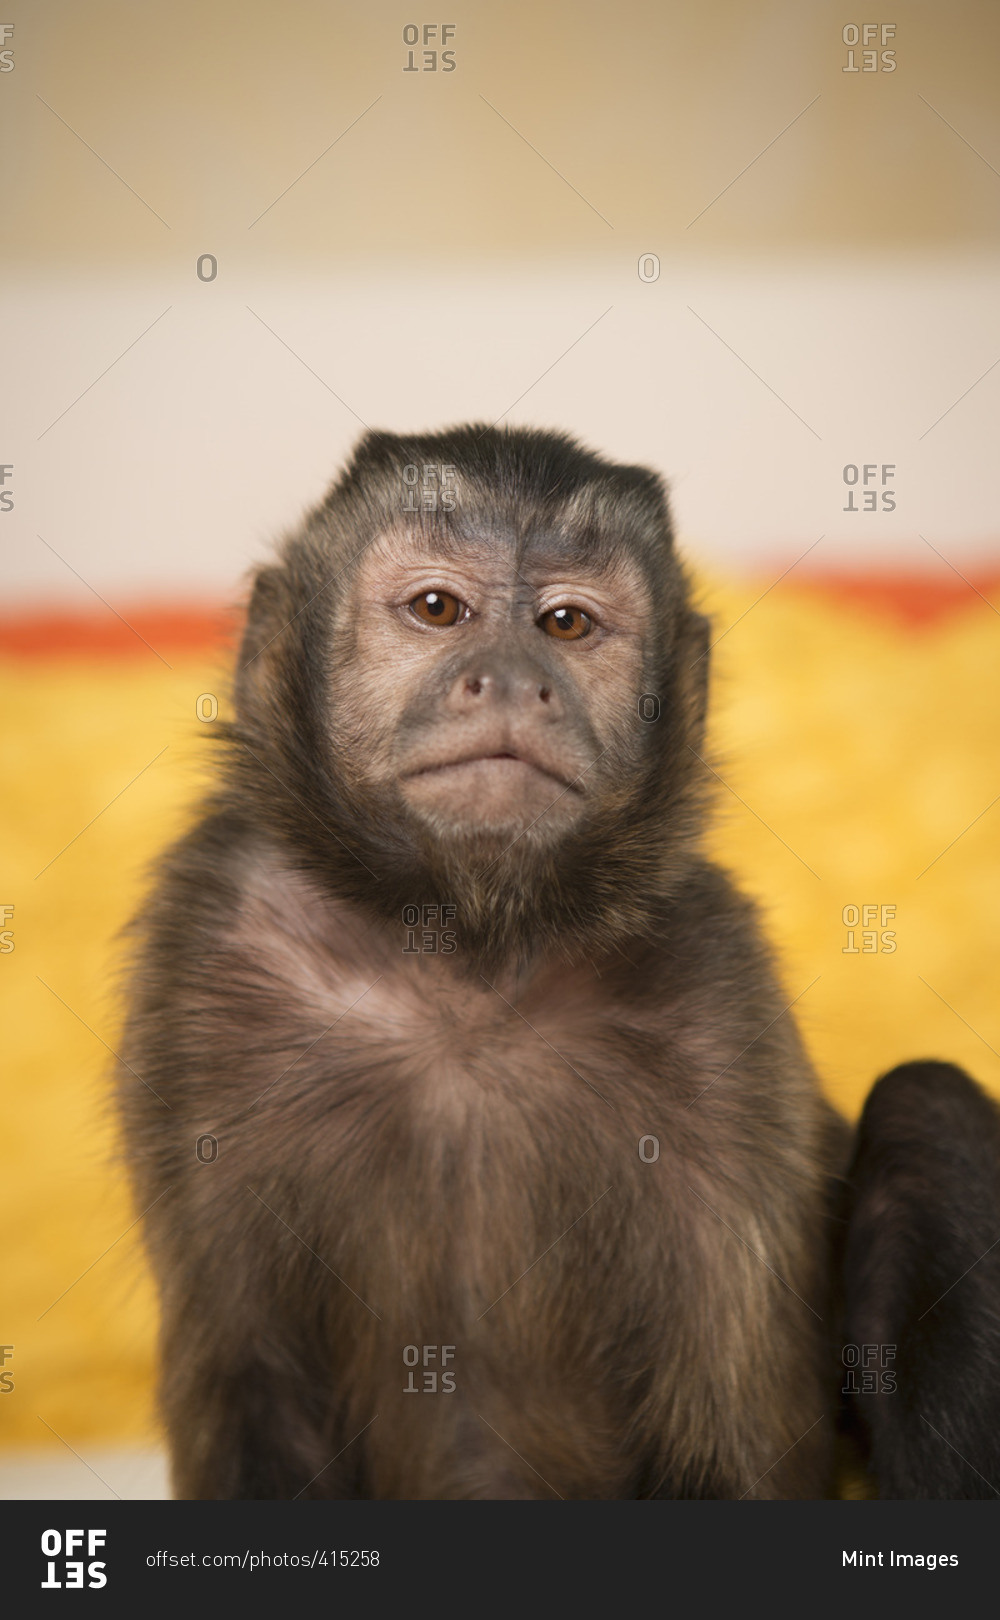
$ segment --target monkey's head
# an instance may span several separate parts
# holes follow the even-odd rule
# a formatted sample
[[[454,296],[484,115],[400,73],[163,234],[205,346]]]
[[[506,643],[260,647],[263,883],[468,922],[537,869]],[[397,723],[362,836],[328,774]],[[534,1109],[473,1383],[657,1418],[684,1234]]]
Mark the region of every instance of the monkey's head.
[[[697,794],[707,672],[707,624],[689,607],[687,581],[674,552],[665,493],[653,472],[603,461],[560,434],[469,426],[426,437],[368,433],[324,503],[256,581],[237,675],[233,762],[242,793],[308,866],[339,893],[397,921],[405,907],[454,904],[454,931],[479,963],[496,963],[556,942],[567,951],[601,948],[637,929],[686,864],[698,827]]]

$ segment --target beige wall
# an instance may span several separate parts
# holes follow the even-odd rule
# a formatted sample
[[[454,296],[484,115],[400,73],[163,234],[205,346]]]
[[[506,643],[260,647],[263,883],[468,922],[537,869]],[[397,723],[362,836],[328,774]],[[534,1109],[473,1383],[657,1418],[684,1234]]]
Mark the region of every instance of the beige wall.
[[[0,413],[0,455],[16,505],[0,517],[7,602],[233,595],[247,566],[325,487],[365,422],[405,431],[467,418],[565,427],[612,455],[655,465],[669,478],[682,547],[699,562],[780,571],[824,536],[810,566],[926,568],[985,568],[997,551],[995,455],[1000,343],[995,257],[1000,220],[1000,0],[904,0],[890,11],[854,11],[855,0],[687,0],[687,4],[477,3],[236,4],[207,0],[4,0],[14,71],[1,72],[0,318],[8,414]],[[845,513],[842,468],[858,461],[897,468],[896,508],[873,516]],[[452,23],[455,71],[405,73],[404,25]],[[846,73],[845,25],[891,24],[896,71]],[[648,252],[662,261],[658,282],[640,281],[636,262]],[[218,279],[205,285],[194,269],[202,253],[216,256]]]
[[[585,255],[593,250],[687,252],[996,244],[1000,222],[1000,7],[995,0],[887,0],[862,12],[858,0],[690,0],[684,6],[620,0],[617,4],[437,1],[338,5],[299,0],[277,6],[253,3],[6,0],[16,70],[0,76],[4,161],[3,252],[14,259],[172,262],[205,250],[332,262],[357,254],[397,268],[413,255]],[[896,71],[847,74],[842,29],[868,20],[895,24]],[[453,22],[456,71],[405,74],[404,23]],[[248,226],[377,96],[382,100],[248,234]],[[689,229],[690,221],[817,96],[819,100]],[[500,114],[588,200],[583,202],[502,120]],[[86,141],[149,205],[134,198],[81,142]]]

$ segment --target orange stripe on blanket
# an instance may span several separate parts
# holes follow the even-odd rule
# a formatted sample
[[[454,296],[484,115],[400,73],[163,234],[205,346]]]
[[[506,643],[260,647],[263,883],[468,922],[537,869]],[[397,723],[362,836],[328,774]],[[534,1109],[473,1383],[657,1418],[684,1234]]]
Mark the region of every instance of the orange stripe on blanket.
[[[862,575],[814,572],[786,580],[783,586],[814,599],[819,596],[829,603],[859,608],[891,618],[904,625],[916,628],[932,625],[963,611],[991,608],[1000,613],[1000,573],[967,574],[963,577],[944,571],[933,574],[866,573]]]
[[[150,657],[154,653],[169,661],[172,656],[223,650],[234,642],[240,627],[240,612],[226,607],[138,608],[119,617],[111,611],[29,613],[0,617],[0,653],[25,659]]]

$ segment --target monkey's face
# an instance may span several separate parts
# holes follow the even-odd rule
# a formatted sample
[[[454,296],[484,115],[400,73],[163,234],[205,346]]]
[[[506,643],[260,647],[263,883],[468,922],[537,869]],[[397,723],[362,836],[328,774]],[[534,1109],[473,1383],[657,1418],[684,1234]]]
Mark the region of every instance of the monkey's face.
[[[342,758],[345,746],[364,785],[402,806],[432,834],[489,843],[515,838],[532,829],[532,844],[555,843],[584,817],[635,740],[636,709],[648,615],[648,594],[640,568],[619,558],[589,564],[563,542],[521,545],[488,539],[471,541],[405,532],[384,536],[367,551],[339,616],[338,641],[350,650],[337,675],[333,718]]]
[[[648,469],[603,461],[561,435],[471,424],[434,435],[369,434],[326,500],[255,582],[236,685],[237,723],[227,731],[229,771],[246,814],[293,849],[304,866],[335,894],[394,926],[412,904],[454,904],[461,960],[470,971],[490,971],[550,948],[566,953],[601,951],[644,928],[670,887],[687,869],[702,826],[700,757],[707,686],[708,622],[690,607],[688,577],[674,552],[665,490]],[[451,502],[414,512],[410,472],[449,468]]]

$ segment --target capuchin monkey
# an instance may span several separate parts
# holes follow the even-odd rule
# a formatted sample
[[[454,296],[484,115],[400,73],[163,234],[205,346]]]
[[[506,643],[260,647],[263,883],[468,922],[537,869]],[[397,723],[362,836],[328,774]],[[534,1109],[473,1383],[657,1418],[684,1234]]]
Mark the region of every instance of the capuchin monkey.
[[[338,483],[254,582],[216,790],[191,831],[162,859],[156,887],[134,924],[134,968],[120,1085],[125,1147],[162,1303],[161,1392],[179,1498],[803,1498],[834,1494],[845,1342],[896,1346],[896,1391],[856,1397],[875,1488],[902,1495],[988,1495],[999,1487],[1000,1256],[960,1275],[1000,1233],[996,1108],[959,1070],[925,1063],[885,1078],[869,1103],[853,1163],[848,1129],[823,1098],[750,902],[700,850],[709,773],[703,758],[709,634],[674,548],[664,488],[652,471],[602,460],[562,434],[469,426],[426,437],[368,433]]]

